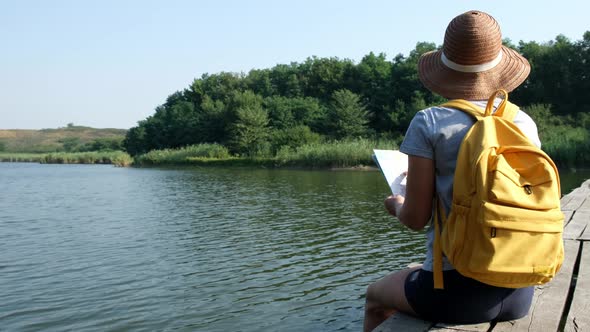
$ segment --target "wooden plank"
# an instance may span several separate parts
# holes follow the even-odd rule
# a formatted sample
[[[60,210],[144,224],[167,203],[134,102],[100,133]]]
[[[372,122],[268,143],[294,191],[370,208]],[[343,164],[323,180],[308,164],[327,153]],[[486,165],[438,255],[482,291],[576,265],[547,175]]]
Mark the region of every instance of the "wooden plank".
[[[587,196],[586,200],[584,201],[576,211],[576,212],[581,211],[586,212],[590,212],[590,193],[588,193]]]
[[[590,240],[590,230],[588,226],[588,222],[590,221],[590,190],[587,189],[590,188],[590,181],[586,180],[579,189],[586,193],[586,198],[582,204],[577,208],[574,214],[573,218],[577,219],[578,222],[582,222],[585,226],[579,234],[578,239],[587,241]],[[576,233],[580,227],[581,226],[576,226]]]
[[[579,238],[582,234],[587,226],[588,222],[590,219],[590,212],[575,211],[570,222],[566,226],[563,233],[563,238],[567,240],[575,240]]]
[[[587,314],[590,309],[590,245],[583,246],[580,262],[580,267],[578,272],[577,281],[570,309],[566,322],[564,331],[573,331],[577,332],[584,331],[590,331],[590,315]]]
[[[434,324],[431,322],[426,321],[398,312],[397,312],[372,331],[375,332],[391,332],[400,331],[417,332],[428,331]]]
[[[457,331],[465,331],[484,332],[489,330],[492,324],[488,323],[475,324],[461,325],[447,324],[437,323],[433,328],[428,331],[444,332]]]
[[[584,182],[580,187],[576,188],[565,196],[561,198],[561,207],[562,211],[573,211],[578,209],[587,199],[590,195],[590,179]]]
[[[564,217],[564,228],[570,222],[572,217],[574,213],[574,211],[563,211]]]
[[[568,293],[573,275],[575,263],[580,245],[580,241],[565,241],[564,245],[565,251],[565,258],[562,267],[554,279],[545,285],[537,286],[529,314],[524,318],[514,321],[498,323],[493,329],[494,332],[540,331],[557,331],[566,303]]]
[[[561,206],[561,210],[564,211],[574,211],[576,210],[584,203],[588,196],[588,193],[584,191],[578,191],[578,189],[575,190],[567,196],[571,196],[569,200],[566,204]]]
[[[562,207],[568,204],[569,202],[572,198],[572,196],[568,194],[569,195],[562,196],[561,200],[560,201],[560,206]]]
[[[585,230],[583,232],[579,237],[578,239],[584,241],[590,241],[590,227],[586,226]]]
[[[590,191],[590,179],[586,179],[580,186],[573,190],[584,191]]]

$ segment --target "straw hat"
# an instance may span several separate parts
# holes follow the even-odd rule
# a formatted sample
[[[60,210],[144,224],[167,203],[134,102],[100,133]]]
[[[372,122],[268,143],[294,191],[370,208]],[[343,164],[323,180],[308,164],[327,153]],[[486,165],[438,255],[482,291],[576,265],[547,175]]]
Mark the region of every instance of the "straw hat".
[[[419,77],[424,86],[433,92],[450,99],[459,98],[473,100],[488,99],[492,93],[498,89],[503,89],[509,92],[516,88],[526,79],[530,72],[530,66],[527,60],[516,51],[502,45],[502,38],[499,25],[493,17],[483,12],[474,10],[462,14],[454,18],[449,24],[446,31],[442,50],[430,52],[422,55],[418,64]]]

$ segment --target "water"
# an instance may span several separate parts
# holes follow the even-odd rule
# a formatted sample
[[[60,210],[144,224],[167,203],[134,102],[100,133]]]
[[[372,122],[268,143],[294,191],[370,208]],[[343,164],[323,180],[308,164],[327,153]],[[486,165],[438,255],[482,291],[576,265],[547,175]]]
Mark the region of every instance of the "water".
[[[381,203],[388,190],[379,172],[265,170],[239,169],[140,169],[93,165],[49,165],[0,163],[0,299],[0,330],[17,331],[313,331],[361,330],[363,294],[368,284],[389,272],[423,258],[422,235],[407,231],[385,213]]]
[[[423,234],[410,232],[399,225],[383,211],[382,202],[388,190],[379,172],[266,170],[258,169],[140,169],[93,165],[52,165],[0,163],[0,331],[359,331],[362,325],[363,293],[369,283],[390,272],[423,259]],[[562,177],[565,192],[578,185],[590,172],[580,172]]]
[[[561,169],[560,172],[561,191],[562,195],[566,195],[574,189],[580,186],[583,181],[590,178],[590,169],[578,170],[569,170]]]

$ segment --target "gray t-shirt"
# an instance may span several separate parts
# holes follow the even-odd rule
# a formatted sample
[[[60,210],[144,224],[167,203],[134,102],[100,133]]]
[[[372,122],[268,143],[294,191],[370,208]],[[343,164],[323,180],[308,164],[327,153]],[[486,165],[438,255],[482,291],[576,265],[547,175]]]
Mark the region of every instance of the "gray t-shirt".
[[[408,155],[431,159],[435,161],[435,171],[436,193],[441,199],[448,214],[452,200],[453,180],[459,148],[464,137],[475,121],[473,117],[461,111],[449,108],[436,106],[419,111],[412,120],[399,150]],[[541,143],[538,136],[536,125],[530,116],[520,110],[515,117],[513,122],[534,144],[540,147]],[[432,272],[433,254],[434,228],[431,222],[427,232],[427,255],[422,268]],[[450,270],[455,268],[443,256],[443,270]],[[487,101],[470,101],[485,110]],[[502,99],[497,98],[495,102],[496,107]]]

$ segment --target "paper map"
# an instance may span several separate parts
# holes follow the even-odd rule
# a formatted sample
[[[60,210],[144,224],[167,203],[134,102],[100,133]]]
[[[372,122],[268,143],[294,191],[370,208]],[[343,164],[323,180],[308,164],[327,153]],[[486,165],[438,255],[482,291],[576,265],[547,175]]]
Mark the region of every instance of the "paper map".
[[[407,155],[397,150],[381,150],[373,149],[374,154],[373,156],[376,163],[381,170],[386,180],[390,187],[393,194],[399,194],[405,196],[406,180],[405,172],[407,171]]]

